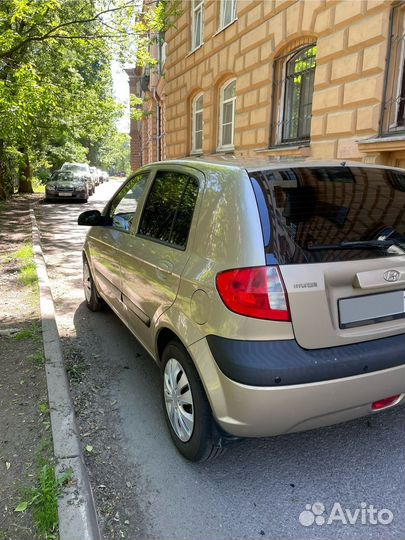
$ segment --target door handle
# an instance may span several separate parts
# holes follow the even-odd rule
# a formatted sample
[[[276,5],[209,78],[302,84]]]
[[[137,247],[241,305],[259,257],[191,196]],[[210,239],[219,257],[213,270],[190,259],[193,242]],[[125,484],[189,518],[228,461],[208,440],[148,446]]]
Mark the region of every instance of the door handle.
[[[158,267],[163,271],[170,273],[173,271],[173,263],[172,263],[169,261],[161,261],[160,263],[159,261]]]

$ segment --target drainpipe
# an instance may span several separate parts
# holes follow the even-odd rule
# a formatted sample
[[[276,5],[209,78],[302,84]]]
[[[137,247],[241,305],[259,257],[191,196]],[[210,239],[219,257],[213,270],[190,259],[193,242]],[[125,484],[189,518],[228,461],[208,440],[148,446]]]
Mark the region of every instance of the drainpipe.
[[[160,161],[162,157],[161,154],[161,110],[156,90],[155,91],[156,95],[157,115],[156,113],[157,125],[157,160]],[[161,34],[159,31],[158,36],[157,56],[158,76],[158,83],[159,83],[161,76],[162,71],[161,67]]]

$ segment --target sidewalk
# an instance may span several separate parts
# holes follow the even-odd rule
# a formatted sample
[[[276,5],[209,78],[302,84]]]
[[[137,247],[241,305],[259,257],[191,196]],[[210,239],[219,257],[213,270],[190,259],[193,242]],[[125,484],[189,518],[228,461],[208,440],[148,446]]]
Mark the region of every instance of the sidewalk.
[[[29,501],[29,492],[37,482],[39,470],[52,460],[52,442],[50,430],[45,372],[40,323],[38,288],[35,269],[31,256],[31,223],[28,206],[37,196],[18,197],[7,203],[0,203],[0,294],[1,300],[0,323],[0,495],[0,540],[42,540],[46,537],[37,529],[38,516],[34,517],[32,508],[24,512],[14,512],[20,502]]]
[[[28,196],[16,198],[0,205],[0,293],[3,305],[0,317],[0,426],[0,540],[80,540],[96,540],[100,538],[91,490],[81,451],[54,311],[54,307],[34,213],[30,207],[37,197]]]

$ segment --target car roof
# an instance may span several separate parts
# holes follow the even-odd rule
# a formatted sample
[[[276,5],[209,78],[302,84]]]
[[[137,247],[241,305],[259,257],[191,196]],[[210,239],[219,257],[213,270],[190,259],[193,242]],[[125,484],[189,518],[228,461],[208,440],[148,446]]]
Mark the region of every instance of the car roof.
[[[211,165],[227,168],[231,167],[246,170],[250,172],[262,170],[275,170],[287,168],[304,168],[313,167],[317,168],[324,167],[338,167],[342,166],[381,169],[395,169],[402,172],[404,171],[401,169],[387,166],[363,163],[363,162],[344,160],[317,160],[309,158],[282,158],[278,159],[268,158],[251,158],[235,157],[232,155],[217,155],[219,156],[190,157],[156,162],[146,165],[145,168],[154,167],[164,165],[185,165],[205,171]]]

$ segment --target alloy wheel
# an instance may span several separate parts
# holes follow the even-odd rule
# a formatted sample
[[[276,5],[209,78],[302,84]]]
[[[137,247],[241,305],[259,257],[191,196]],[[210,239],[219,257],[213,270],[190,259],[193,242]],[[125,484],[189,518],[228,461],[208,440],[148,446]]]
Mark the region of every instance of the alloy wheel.
[[[85,296],[87,302],[90,303],[91,299],[92,289],[92,284],[90,272],[89,267],[87,262],[85,262],[83,268],[83,285]]]
[[[181,364],[175,358],[170,358],[166,364],[164,371],[164,396],[167,414],[173,429],[178,438],[183,442],[189,441],[192,435],[194,427],[194,407],[190,384],[185,371]]]

